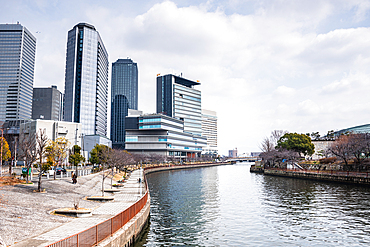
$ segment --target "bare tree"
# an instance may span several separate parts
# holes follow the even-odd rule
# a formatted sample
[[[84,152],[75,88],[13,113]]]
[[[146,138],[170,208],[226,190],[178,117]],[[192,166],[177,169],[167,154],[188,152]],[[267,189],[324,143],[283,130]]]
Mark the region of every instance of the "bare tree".
[[[274,130],[273,132],[272,130],[270,137],[265,137],[261,143],[260,149],[264,152],[269,152],[274,150],[279,140],[284,134],[288,133],[287,131],[279,130]]]
[[[175,164],[175,163],[178,159],[176,157],[172,156],[168,156],[166,159],[173,164]]]
[[[164,163],[164,162],[166,158],[165,156],[159,154],[153,153],[149,155],[149,157],[151,164],[157,164]]]
[[[42,190],[42,185],[41,187],[42,180],[42,176],[49,168],[50,167],[49,164],[43,165],[43,159],[45,155],[46,147],[48,142],[48,138],[46,134],[46,129],[42,130],[43,129],[39,129],[39,130],[36,134],[36,138],[37,148],[36,148],[38,156],[39,156],[39,167],[38,186],[38,191],[41,192]]]
[[[353,170],[360,170],[365,160],[369,159],[370,155],[370,133],[349,133],[340,136],[337,140],[336,139],[330,148],[331,153],[340,158],[345,162],[345,165]],[[354,159],[354,164],[350,166],[348,161],[351,159]]]
[[[138,153],[134,153],[136,154],[132,154],[133,160],[136,166],[137,165],[142,164],[144,162],[148,161],[149,159],[147,155],[146,154]]]
[[[272,131],[270,139],[271,139],[271,140],[275,147],[277,144],[277,143],[281,137],[287,133],[288,133],[288,131],[280,130],[276,130]]]
[[[26,181],[28,184],[29,180],[29,173],[33,163],[37,160],[36,140],[34,139],[36,138],[35,134],[28,134],[24,132],[19,136],[21,137],[19,145],[20,151],[21,151],[19,157],[24,160],[27,169],[26,172]]]
[[[270,151],[274,150],[275,146],[271,140],[270,138],[266,137],[265,137],[261,143],[260,150],[261,148],[262,152],[272,152]]]
[[[352,147],[351,146],[350,137],[347,135],[342,135],[330,146],[329,151],[336,156],[340,158],[344,161],[346,166],[348,166],[348,162],[352,156],[351,151]]]
[[[115,149],[111,149],[110,157],[111,171],[112,174],[111,179],[111,189],[113,186],[113,180],[114,172],[114,168],[118,169],[123,162],[123,151],[121,150]]]
[[[282,149],[278,149],[280,150],[273,150],[269,152],[265,152],[260,155],[260,156],[263,160],[266,168],[271,167],[277,167],[282,168],[282,165],[286,166],[285,165],[290,162],[294,162],[298,161],[300,157],[298,153],[290,150]]]

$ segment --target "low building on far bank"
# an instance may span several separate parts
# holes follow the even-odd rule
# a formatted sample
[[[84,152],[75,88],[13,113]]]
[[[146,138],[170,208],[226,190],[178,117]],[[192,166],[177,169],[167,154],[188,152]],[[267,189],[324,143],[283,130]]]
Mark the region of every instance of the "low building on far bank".
[[[251,155],[249,156],[254,157],[259,157],[262,152],[251,152]]]
[[[190,133],[184,132],[184,121],[161,114],[149,114],[132,117],[126,117],[126,141],[125,139],[126,150],[131,153],[148,154],[156,154],[166,156],[170,156],[175,158],[188,159],[199,157],[202,151],[202,147],[206,146],[206,138],[196,135]]]
[[[315,153],[311,156],[313,160],[314,159],[320,159],[326,157],[328,153],[328,150],[334,141],[335,140],[312,140],[313,145],[314,143],[315,149]]]
[[[229,150],[229,157],[232,158],[236,158],[238,156],[237,152],[237,148],[236,148],[232,150]]]

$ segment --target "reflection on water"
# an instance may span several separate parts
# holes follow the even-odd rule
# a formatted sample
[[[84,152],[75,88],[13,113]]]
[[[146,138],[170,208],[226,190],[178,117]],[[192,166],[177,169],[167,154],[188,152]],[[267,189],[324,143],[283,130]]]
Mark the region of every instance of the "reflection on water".
[[[249,173],[250,164],[246,163],[241,164],[207,168],[171,171],[149,174],[148,179],[151,196],[151,211],[150,224],[144,237],[136,246],[290,246],[367,246],[370,242],[370,213],[369,208],[370,188],[357,186],[269,176]]]

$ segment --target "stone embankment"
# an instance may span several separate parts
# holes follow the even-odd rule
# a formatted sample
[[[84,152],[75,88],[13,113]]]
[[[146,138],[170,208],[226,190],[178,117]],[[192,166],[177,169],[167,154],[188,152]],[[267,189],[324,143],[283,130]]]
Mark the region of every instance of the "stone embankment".
[[[353,172],[327,171],[305,170],[276,169],[266,169],[255,167],[251,167],[250,172],[262,173],[266,175],[295,178],[315,180],[321,181],[332,182],[348,183],[353,184],[370,185],[370,178],[368,172]]]
[[[221,163],[202,163],[196,164],[178,165],[173,165],[154,167],[149,167],[145,169],[145,174],[151,173],[154,172],[166,171],[171,170],[186,169],[199,168],[216,166],[225,165],[231,165],[231,163],[223,163],[219,162]]]

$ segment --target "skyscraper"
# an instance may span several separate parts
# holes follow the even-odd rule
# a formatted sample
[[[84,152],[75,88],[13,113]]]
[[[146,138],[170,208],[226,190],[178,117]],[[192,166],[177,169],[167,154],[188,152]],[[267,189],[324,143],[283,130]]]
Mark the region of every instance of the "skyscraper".
[[[201,92],[193,87],[197,85],[200,85],[200,83],[170,74],[157,77],[157,113],[161,113],[184,121],[184,132],[192,133],[192,134],[200,136],[202,132],[201,103]]]
[[[26,119],[31,119],[32,105],[33,83],[34,77],[35,56],[36,48],[36,39],[27,28],[19,24],[0,24],[0,121]]]
[[[111,97],[111,138],[113,146],[119,148],[124,148],[125,136],[125,118],[128,114],[128,109],[138,110],[138,72],[137,63],[135,63],[130,59],[119,59],[114,63],[112,64]]]
[[[47,120],[62,121],[62,108],[63,96],[61,92],[57,88],[57,86],[52,86],[48,88],[34,88],[33,91],[32,115],[32,119],[40,119]]]
[[[210,155],[216,155],[218,151],[217,148],[217,115],[215,111],[208,110],[204,109],[202,109],[202,136],[207,138],[207,146],[203,147],[203,151],[202,153]]]
[[[64,121],[76,122],[81,123],[82,133],[86,135],[98,135],[107,136],[107,110],[108,88],[108,55],[101,38],[94,26],[86,23],[79,23],[72,28],[68,33],[65,78],[65,94],[64,117]]]

